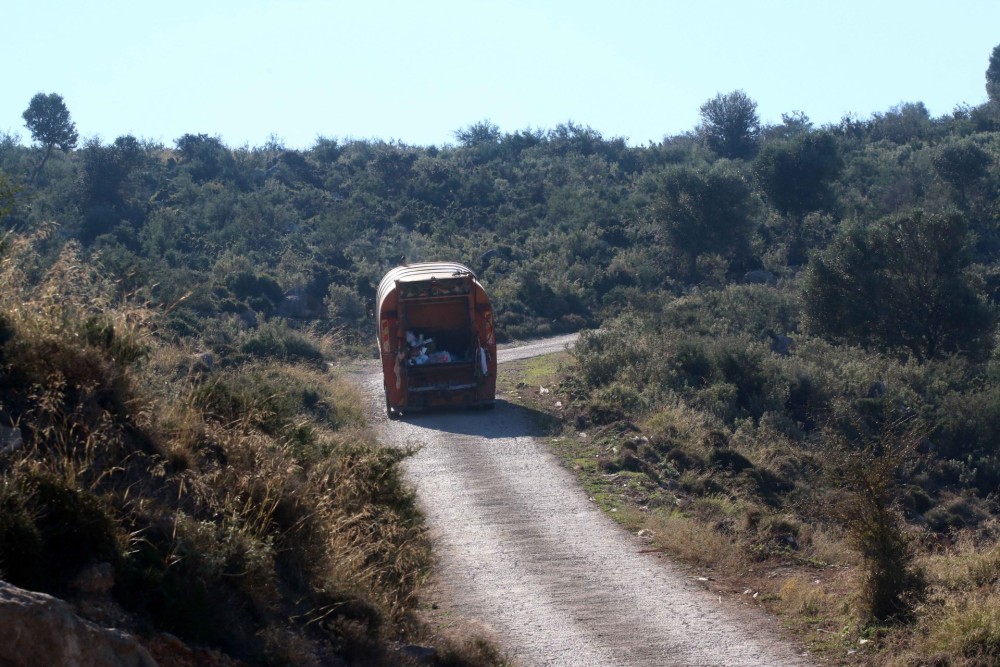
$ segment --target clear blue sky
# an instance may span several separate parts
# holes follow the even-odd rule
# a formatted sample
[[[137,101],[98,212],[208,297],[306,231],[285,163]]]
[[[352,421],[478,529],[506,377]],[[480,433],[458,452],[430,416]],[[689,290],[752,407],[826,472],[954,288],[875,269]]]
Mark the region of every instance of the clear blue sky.
[[[168,144],[187,132],[219,136],[229,146],[262,146],[272,135],[289,148],[310,148],[318,137],[395,140],[421,146],[454,143],[454,131],[488,119],[507,133],[527,128],[548,130],[569,120],[638,146],[695,129],[700,104],[720,93],[741,89],[755,99],[763,122],[780,123],[782,112],[803,111],[818,125],[837,122],[848,113],[864,118],[903,102],[923,102],[934,117],[949,113],[959,104],[978,105],[985,101],[984,75],[993,47],[1000,43],[1000,3],[995,0],[840,0],[835,2],[718,0],[520,0],[498,1],[289,0],[111,1],[7,0],[2,11],[0,130],[31,141],[21,116],[35,92],[62,94],[82,138],[97,137],[108,143],[124,133]]]

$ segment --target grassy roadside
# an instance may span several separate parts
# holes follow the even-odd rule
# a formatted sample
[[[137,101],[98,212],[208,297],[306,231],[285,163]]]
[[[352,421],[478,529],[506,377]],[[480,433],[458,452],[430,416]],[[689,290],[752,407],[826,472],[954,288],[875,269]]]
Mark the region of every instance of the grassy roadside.
[[[416,614],[432,560],[431,545],[412,490],[402,479],[399,463],[408,452],[380,445],[364,419],[363,399],[345,377],[328,369],[327,360],[339,358],[334,342],[274,321],[257,328],[241,327],[235,320],[215,322],[202,340],[164,338],[156,327],[161,315],[141,305],[115,301],[100,273],[82,261],[71,243],[55,265],[40,273],[35,245],[45,238],[7,236],[0,263],[0,421],[0,577],[11,584],[63,598],[84,618],[134,634],[166,665],[190,659],[201,664],[308,665],[414,665],[421,646],[432,646],[440,666],[505,665],[498,651],[476,639],[437,637]]]
[[[756,606],[778,617],[790,638],[805,645],[817,660],[833,664],[914,667],[921,665],[961,666],[990,665],[1000,645],[1000,607],[994,589],[1000,581],[1000,549],[969,540],[948,546],[920,544],[916,563],[926,578],[926,594],[909,623],[879,626],[859,624],[853,603],[864,590],[860,558],[842,533],[809,525],[794,517],[772,510],[745,491],[746,476],[730,472],[708,474],[688,462],[678,461],[676,474],[666,478],[647,475],[643,457],[651,441],[711,442],[713,434],[695,412],[680,405],[637,424],[621,418],[600,426],[583,424],[573,409],[572,355],[560,353],[506,364],[500,370],[498,389],[501,397],[542,414],[550,446],[577,475],[581,485],[604,511],[655,549],[688,568],[691,577],[734,603]],[[709,459],[718,450],[708,447],[697,453]]]

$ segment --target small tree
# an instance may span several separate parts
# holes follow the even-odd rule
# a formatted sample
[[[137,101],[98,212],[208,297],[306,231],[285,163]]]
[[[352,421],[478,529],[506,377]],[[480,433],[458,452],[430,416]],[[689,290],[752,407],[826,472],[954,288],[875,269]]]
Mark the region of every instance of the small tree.
[[[500,143],[502,136],[500,129],[497,125],[488,120],[484,120],[454,132],[454,135],[461,145],[467,147],[475,146],[485,144],[495,146]]]
[[[742,90],[738,90],[725,95],[721,94],[703,104],[700,108],[702,123],[698,130],[710,148],[721,156],[736,159],[751,159],[756,151],[760,130],[760,123],[757,111],[757,103]]]
[[[834,200],[829,184],[837,178],[843,167],[836,141],[830,132],[803,132],[788,141],[766,143],[754,161],[753,171],[757,182],[767,199],[788,221],[787,233],[788,241],[788,260],[790,264],[801,264],[806,260],[805,244],[802,231],[804,217],[811,212],[827,208]]]
[[[97,139],[87,140],[79,153],[80,177],[79,181],[80,205],[84,213],[84,221],[79,237],[83,245],[89,245],[98,235],[111,231],[121,220],[128,220],[137,225],[142,222],[143,208],[136,204],[138,187],[143,166],[147,158],[143,147],[131,134],[116,138],[115,143],[105,146]]]
[[[958,214],[935,215],[916,210],[865,225],[859,222],[847,223],[828,248],[812,257],[803,285],[804,305],[809,325],[827,337],[887,351],[908,350],[920,363],[942,353],[979,352],[988,347],[995,314],[975,288],[967,273],[970,260],[968,249],[969,237],[965,218]]]
[[[900,103],[892,107],[886,113],[874,113],[868,124],[869,139],[874,141],[885,140],[901,145],[919,139],[926,138],[933,129],[933,124],[929,111],[923,102]]]
[[[1000,44],[993,49],[986,72],[986,88],[989,99],[993,102],[1000,103]]]
[[[106,146],[96,139],[85,142],[82,157],[81,188],[85,207],[103,204],[119,208],[126,198],[129,181],[134,180],[146,157],[142,145],[131,135],[117,137],[114,143]]]
[[[778,125],[768,125],[761,128],[761,133],[760,138],[764,141],[787,139],[791,139],[803,133],[810,132],[813,128],[813,124],[809,117],[804,112],[795,110],[789,113],[781,113],[782,124]]]
[[[973,186],[987,175],[992,161],[991,155],[971,139],[963,138],[945,143],[938,151],[933,161],[933,166],[939,177],[951,186],[955,190],[959,203],[964,206],[967,202],[969,192]]]
[[[230,174],[233,170],[234,161],[231,151],[227,148],[219,137],[211,137],[205,134],[193,134],[188,133],[175,140],[176,147],[182,159],[183,168],[189,172],[193,180],[200,183],[223,178]]]
[[[69,112],[61,96],[55,93],[48,94],[38,93],[31,100],[28,108],[22,114],[26,127],[31,131],[33,139],[46,147],[43,158],[33,171],[29,183],[33,183],[37,175],[50,157],[53,148],[57,147],[67,153],[76,146],[78,139],[75,123],[71,121]]]
[[[835,487],[841,490],[840,502],[835,504],[832,514],[844,528],[848,544],[862,557],[863,567],[858,600],[861,614],[865,620],[883,621],[905,618],[924,591],[925,583],[923,573],[914,564],[914,551],[898,506],[900,472],[913,456],[923,431],[903,420],[882,425],[880,432],[870,435],[861,434],[859,443],[850,444],[843,436],[831,434],[831,451],[836,458],[832,465]]]
[[[699,276],[697,263],[700,256],[712,253],[730,257],[744,249],[751,229],[750,206],[750,190],[741,173],[724,165],[706,171],[685,167],[677,167],[667,170],[659,183],[652,210],[656,223],[662,228],[671,246],[687,259],[686,273],[689,280],[697,280]]]
[[[754,175],[771,204],[782,214],[800,218],[809,212],[824,208],[833,200],[829,188],[830,182],[838,176],[843,166],[834,136],[827,132],[805,132],[786,142],[770,143],[764,146],[754,163]]]

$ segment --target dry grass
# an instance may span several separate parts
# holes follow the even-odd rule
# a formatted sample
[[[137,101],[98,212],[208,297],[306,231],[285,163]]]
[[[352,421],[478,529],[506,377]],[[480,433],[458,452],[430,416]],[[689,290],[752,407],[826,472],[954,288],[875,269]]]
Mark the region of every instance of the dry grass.
[[[920,633],[914,653],[922,656],[933,655],[948,655],[952,664],[988,665],[1000,663],[1000,601],[995,594],[963,595],[950,601],[927,616],[921,625],[925,634]]]
[[[652,440],[694,452],[705,453],[703,443],[710,428],[706,425],[704,416],[689,407],[684,403],[679,401],[674,404],[663,408],[646,419],[642,424],[643,431]]]
[[[829,610],[836,605],[829,594],[824,591],[819,580],[810,580],[800,575],[795,575],[785,580],[781,586],[779,593],[783,607],[787,613],[804,618],[816,618],[829,616]]]
[[[860,565],[860,558],[856,552],[845,548],[845,543],[842,537],[822,528],[816,527],[810,533],[810,555],[815,562],[826,565],[846,567],[856,567]]]
[[[941,552],[925,556],[922,561],[932,585],[944,590],[952,591],[971,590],[979,588],[987,589],[1000,586],[1000,542],[984,542],[969,535],[961,535],[953,546]],[[995,532],[1000,526],[994,525],[991,532]]]
[[[0,568],[12,581],[62,595],[79,568],[94,560],[110,562],[116,571],[115,598],[141,625],[216,646],[253,663],[327,664],[337,655],[373,664],[393,663],[388,641],[412,633],[416,597],[430,564],[429,544],[410,489],[401,480],[397,463],[408,453],[381,447],[365,427],[361,397],[345,382],[318,365],[244,358],[240,364],[205,363],[197,344],[178,345],[156,338],[154,312],[116,300],[112,287],[68,244],[52,266],[43,271],[36,247],[54,231],[48,227],[33,237],[9,237],[0,262],[0,278],[7,287],[0,297],[0,358],[3,362],[1,421],[23,435],[23,447],[0,454]],[[299,332],[285,336],[310,355],[329,344]]]
[[[897,640],[899,647],[889,665],[903,665],[925,664],[933,658],[940,664],[959,667],[1000,664],[1000,545],[994,540],[985,542],[968,535],[961,535],[954,545],[940,552],[924,556],[921,561],[928,578],[928,599],[919,609],[913,633]]]
[[[651,531],[654,544],[665,552],[689,564],[721,571],[739,571],[745,568],[747,560],[743,547],[716,530],[712,524],[688,517],[676,512],[663,513],[657,512],[648,518],[643,527]]]

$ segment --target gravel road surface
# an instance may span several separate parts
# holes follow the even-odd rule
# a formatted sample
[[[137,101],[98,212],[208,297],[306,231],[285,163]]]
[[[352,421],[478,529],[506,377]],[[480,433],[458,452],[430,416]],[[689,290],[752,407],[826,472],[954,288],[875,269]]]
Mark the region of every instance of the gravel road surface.
[[[645,544],[619,527],[599,510],[538,436],[528,411],[499,399],[495,410],[427,413],[392,422],[381,415],[374,421],[383,443],[420,446],[420,451],[405,463],[405,473],[414,485],[433,536],[437,558],[436,591],[445,610],[484,626],[521,665],[614,666],[692,665],[775,666],[811,664],[799,649],[778,639],[773,619],[715,596],[657,553],[642,553]],[[561,350],[573,340],[572,336],[500,350],[500,362]],[[381,376],[374,370],[363,375],[374,413],[383,404]]]

